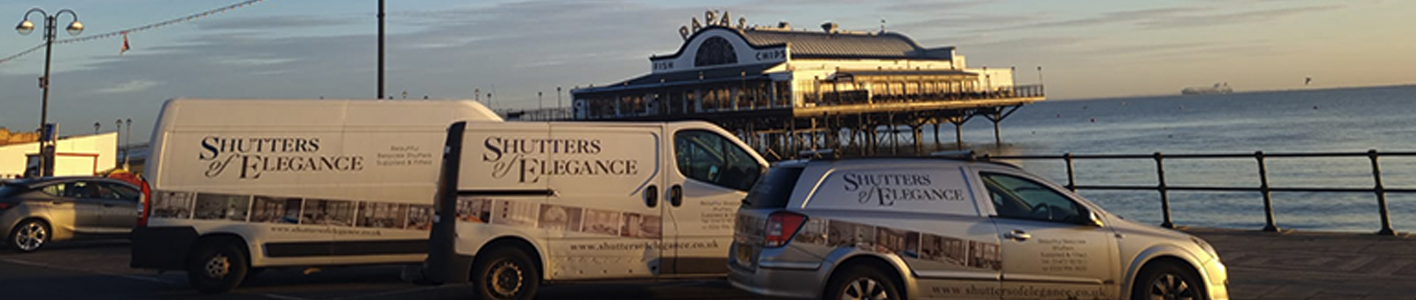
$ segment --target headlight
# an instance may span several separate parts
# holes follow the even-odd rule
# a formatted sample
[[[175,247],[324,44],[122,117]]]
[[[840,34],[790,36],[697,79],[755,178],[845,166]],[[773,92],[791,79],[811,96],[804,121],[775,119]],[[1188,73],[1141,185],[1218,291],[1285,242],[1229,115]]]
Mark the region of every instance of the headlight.
[[[1216,259],[1220,258],[1216,250],[1208,243],[1202,239],[1197,237],[1191,236],[1191,240],[1201,247],[1205,252]]]

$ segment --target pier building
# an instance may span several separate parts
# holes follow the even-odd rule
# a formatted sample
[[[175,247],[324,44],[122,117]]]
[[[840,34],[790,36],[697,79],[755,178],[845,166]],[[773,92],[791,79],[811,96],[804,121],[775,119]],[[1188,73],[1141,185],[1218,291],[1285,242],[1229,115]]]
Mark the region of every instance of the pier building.
[[[784,22],[774,26],[747,26],[741,17],[735,25],[727,13],[707,12],[702,23],[696,18],[678,30],[684,41],[676,52],[649,57],[650,73],[611,84],[572,88],[573,106],[570,113],[575,120],[709,120],[735,133],[770,159],[790,159],[807,150],[834,149],[835,153],[868,155],[911,150],[924,151],[924,126],[934,126],[934,143],[939,144],[939,125],[954,124],[957,145],[962,145],[961,126],[979,115],[995,124],[995,142],[1001,142],[997,124],[1023,105],[1045,100],[1040,73],[1037,85],[1016,85],[1015,68],[970,67],[954,47],[925,48],[904,34],[890,31],[852,31],[840,29],[836,23],[823,23],[820,29],[797,29]]]

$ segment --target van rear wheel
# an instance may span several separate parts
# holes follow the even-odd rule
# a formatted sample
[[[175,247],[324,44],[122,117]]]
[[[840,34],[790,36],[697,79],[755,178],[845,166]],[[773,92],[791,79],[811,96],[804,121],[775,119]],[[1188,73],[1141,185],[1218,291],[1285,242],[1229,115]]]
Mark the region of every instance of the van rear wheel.
[[[903,298],[895,282],[878,269],[863,265],[856,265],[843,270],[832,277],[823,298],[829,300],[854,300],[858,299],[881,300],[898,300]]]
[[[473,268],[472,279],[476,293],[480,299],[489,300],[525,300],[533,298],[540,283],[540,274],[528,255],[523,251],[514,247],[500,247],[479,255]]]
[[[187,271],[189,284],[197,290],[206,294],[217,294],[229,292],[239,286],[250,271],[247,257],[235,244],[224,241],[211,241],[201,243],[189,259]]]

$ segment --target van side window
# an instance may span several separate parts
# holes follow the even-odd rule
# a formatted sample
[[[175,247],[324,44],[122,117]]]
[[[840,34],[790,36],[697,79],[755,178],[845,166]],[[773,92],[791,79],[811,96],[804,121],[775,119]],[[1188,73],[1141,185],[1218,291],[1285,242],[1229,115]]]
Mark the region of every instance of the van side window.
[[[678,170],[686,177],[696,180],[728,188],[745,191],[749,190],[761,174],[762,167],[745,151],[732,142],[713,132],[698,130],[684,130],[676,133],[674,137],[675,145],[675,154]]]
[[[1025,178],[995,173],[982,173],[982,178],[999,217],[1071,223],[1076,223],[1081,221],[1082,210],[1080,206],[1064,195],[1044,185]]]

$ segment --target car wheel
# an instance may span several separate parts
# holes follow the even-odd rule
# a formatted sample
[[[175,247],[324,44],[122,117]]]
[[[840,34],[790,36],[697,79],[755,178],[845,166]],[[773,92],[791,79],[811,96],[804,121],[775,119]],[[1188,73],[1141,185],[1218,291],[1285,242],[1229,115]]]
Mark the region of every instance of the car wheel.
[[[1203,284],[1197,275],[1193,272],[1171,264],[1160,264],[1146,269],[1134,284],[1132,299],[1137,300],[1163,299],[1168,300],[1196,300],[1207,299]]]
[[[823,299],[834,300],[855,300],[860,299],[883,300],[894,300],[903,299],[895,282],[878,269],[866,266],[854,266],[832,277],[828,285]]]
[[[228,292],[239,286],[249,271],[248,261],[244,253],[233,243],[222,241],[211,241],[205,243],[201,243],[189,259],[187,271],[189,283],[200,292],[207,294],[216,294]]]
[[[479,257],[473,268],[472,279],[475,286],[475,290],[480,299],[489,300],[533,299],[540,282],[539,271],[525,252],[515,247],[499,247]]]
[[[38,250],[46,244],[51,238],[50,229],[47,223],[40,220],[31,219],[22,222],[12,230],[8,240],[14,250],[21,252],[32,252]]]

